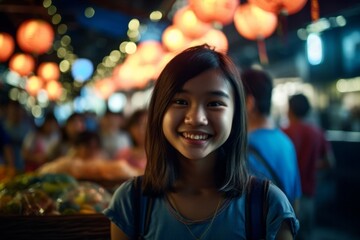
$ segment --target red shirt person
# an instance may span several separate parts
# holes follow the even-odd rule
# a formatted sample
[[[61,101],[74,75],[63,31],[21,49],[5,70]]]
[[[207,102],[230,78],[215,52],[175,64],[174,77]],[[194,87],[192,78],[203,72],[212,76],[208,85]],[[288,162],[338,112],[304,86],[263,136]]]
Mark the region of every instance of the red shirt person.
[[[311,239],[312,230],[314,225],[315,199],[317,174],[317,170],[329,168],[334,162],[331,145],[326,139],[322,129],[305,121],[305,119],[311,108],[310,104],[306,96],[302,94],[297,94],[289,97],[289,112],[288,110],[289,125],[282,129],[289,137],[292,141],[295,147],[300,174],[303,195],[300,200],[300,205],[298,215],[302,227],[299,232],[298,237],[299,240],[306,239]]]

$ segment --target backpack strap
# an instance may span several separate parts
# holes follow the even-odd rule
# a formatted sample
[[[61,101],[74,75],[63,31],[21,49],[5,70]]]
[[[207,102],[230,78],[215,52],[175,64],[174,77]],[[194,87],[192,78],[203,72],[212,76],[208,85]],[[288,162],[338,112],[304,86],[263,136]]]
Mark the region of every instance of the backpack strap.
[[[268,208],[267,194],[270,182],[269,180],[262,179],[252,176],[250,180],[246,197],[245,210],[245,215],[246,239],[251,240],[257,240],[266,238],[266,219]]]
[[[260,152],[257,148],[249,144],[248,146],[248,150],[250,154],[252,154],[255,158],[257,160],[267,169],[270,174],[272,180],[274,184],[280,188],[281,190],[285,192],[284,189],[282,182],[279,177],[278,175],[268,162]]]
[[[134,206],[134,218],[135,234],[135,238],[133,239],[137,239],[139,240],[144,239],[144,237],[148,230],[149,226],[152,209],[153,203],[153,198],[145,196],[142,193],[142,176],[139,176],[134,179],[133,183],[134,189],[134,195],[133,197],[135,205]]]

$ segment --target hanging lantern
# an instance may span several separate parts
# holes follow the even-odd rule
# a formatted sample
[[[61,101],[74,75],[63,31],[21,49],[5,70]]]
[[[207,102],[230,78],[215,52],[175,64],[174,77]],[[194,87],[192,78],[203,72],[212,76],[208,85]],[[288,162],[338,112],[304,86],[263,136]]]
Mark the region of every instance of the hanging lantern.
[[[320,15],[319,4],[318,0],[311,0],[311,17],[313,22],[317,21],[318,19],[319,21]]]
[[[212,29],[202,37],[198,39],[195,39],[191,44],[191,46],[199,45],[203,44],[207,44],[212,47],[214,47],[215,50],[223,53],[227,53],[228,47],[228,40],[226,36],[222,31],[216,29]]]
[[[275,13],[265,11],[253,4],[249,3],[245,3],[238,7],[235,13],[234,20],[234,24],[239,34],[246,38],[250,40],[257,40],[258,48],[259,55],[261,63],[266,64],[268,63],[268,59],[264,39],[270,36],[276,30],[277,22],[278,22],[277,17]]]
[[[137,50],[135,54],[139,55],[140,61],[141,63],[145,64],[149,64],[158,62],[162,56],[164,51],[161,43],[157,41],[144,41],[146,42],[141,42],[138,46]],[[134,55],[129,55],[132,56]]]
[[[276,14],[280,14],[289,15],[299,12],[305,5],[307,1],[308,0],[248,0],[249,3],[252,3],[263,9],[263,10],[272,12]]]
[[[192,38],[197,38],[202,36],[211,29],[211,24],[203,22],[199,19],[197,17],[193,11],[189,6],[185,6],[177,11],[174,16],[173,21],[174,25],[184,33],[187,37]]]
[[[224,25],[230,24],[233,20],[234,13],[239,4],[239,0],[190,0],[189,3],[190,6],[193,10],[196,15],[201,21],[210,23],[215,21],[220,23]]]
[[[32,19],[23,22],[19,27],[17,31],[17,41],[19,46],[22,50],[26,52],[38,54],[42,54],[48,51],[51,47],[53,43],[54,37],[54,31],[51,25],[43,20],[36,19]]]
[[[32,56],[28,54],[19,53],[12,56],[9,63],[9,67],[12,71],[16,72],[20,75],[22,76],[26,76],[33,72],[35,65],[35,61]]]
[[[182,31],[173,25],[171,25],[165,29],[162,35],[162,41],[165,47],[171,52],[180,51],[185,48],[189,41],[187,37],[184,35]]]
[[[37,71],[37,75],[46,81],[54,80],[58,80],[60,75],[59,65],[53,62],[45,62],[40,64]]]
[[[74,79],[78,82],[84,82],[90,78],[92,76],[93,72],[93,66],[92,62],[88,59],[83,58],[79,58],[74,61],[71,68],[71,72]]]
[[[0,62],[4,62],[8,60],[11,55],[13,54],[14,50],[14,42],[13,38],[10,34],[6,33],[0,33]]]
[[[39,77],[34,75],[27,79],[26,86],[26,91],[32,96],[36,96],[40,89],[42,89],[43,84],[43,80]]]
[[[236,11],[234,17],[234,24],[239,34],[248,39],[251,40],[263,39],[268,37],[273,34],[276,29],[277,23],[277,17],[275,13],[265,11],[253,4],[246,3],[239,6]]]
[[[57,81],[55,80],[51,80],[46,84],[45,89],[46,91],[50,100],[55,100],[59,99],[62,93],[62,85]]]

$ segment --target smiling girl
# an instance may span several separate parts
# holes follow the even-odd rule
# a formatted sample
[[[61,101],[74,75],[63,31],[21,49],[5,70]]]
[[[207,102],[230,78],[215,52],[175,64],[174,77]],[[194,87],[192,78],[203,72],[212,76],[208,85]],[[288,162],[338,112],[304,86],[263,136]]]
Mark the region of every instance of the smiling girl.
[[[246,239],[245,216],[245,199],[250,177],[246,170],[247,130],[244,94],[237,68],[229,57],[212,49],[205,44],[187,49],[176,56],[169,62],[160,75],[155,85],[149,107],[146,142],[147,165],[142,181],[142,193],[153,203],[149,216],[148,227],[142,238],[147,239]],[[134,199],[134,180],[129,180],[120,186],[115,193],[109,208],[103,211],[111,221],[111,239],[133,239],[138,238],[136,219],[137,206]],[[293,210],[285,195],[274,185],[270,184],[267,197],[266,239],[293,239],[299,226]]]

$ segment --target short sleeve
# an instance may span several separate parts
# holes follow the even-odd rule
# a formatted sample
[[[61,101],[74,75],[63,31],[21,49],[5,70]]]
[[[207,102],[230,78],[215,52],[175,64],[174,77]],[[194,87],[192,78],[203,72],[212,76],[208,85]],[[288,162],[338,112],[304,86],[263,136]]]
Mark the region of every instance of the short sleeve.
[[[296,217],[295,213],[292,206],[288,200],[286,196],[278,187],[273,184],[270,184],[268,194],[268,200],[269,208],[267,216],[267,235],[266,239],[275,239],[283,221],[287,221],[288,222],[293,235],[294,236],[296,235],[299,229],[299,222]]]
[[[132,196],[134,195],[133,192],[134,191],[133,184],[134,179],[130,179],[119,186],[119,187],[114,193],[111,201],[108,207],[102,213],[109,218],[111,222],[112,222],[116,225],[130,238],[134,235],[135,229],[134,227],[133,200]]]

